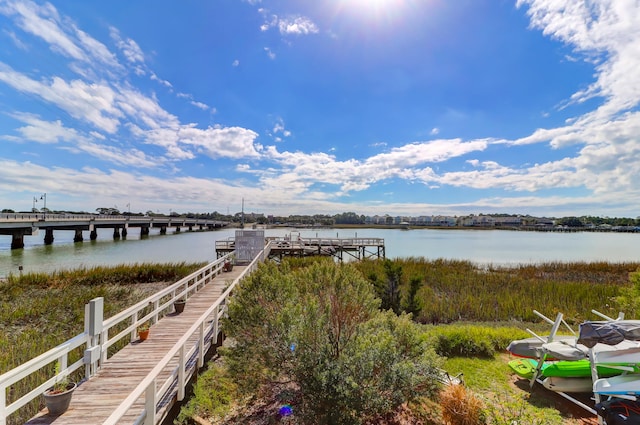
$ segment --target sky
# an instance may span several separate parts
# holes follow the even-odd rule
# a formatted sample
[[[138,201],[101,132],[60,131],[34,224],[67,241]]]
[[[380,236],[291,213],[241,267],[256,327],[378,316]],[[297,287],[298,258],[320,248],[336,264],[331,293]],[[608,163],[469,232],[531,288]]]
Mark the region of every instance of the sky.
[[[269,215],[356,213],[416,216],[504,213],[554,217],[577,216],[640,217],[640,0],[233,0],[75,1],[0,0],[0,207],[21,211],[44,207],[44,193],[48,209],[95,212],[98,207],[135,212],[206,212],[235,213],[241,210]]]

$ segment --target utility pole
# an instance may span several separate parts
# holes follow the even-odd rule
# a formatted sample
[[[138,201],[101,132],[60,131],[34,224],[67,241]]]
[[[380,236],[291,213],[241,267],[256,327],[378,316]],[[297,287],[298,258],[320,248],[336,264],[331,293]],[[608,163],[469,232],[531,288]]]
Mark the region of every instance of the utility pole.
[[[244,198],[242,198],[242,202],[241,219],[241,228],[244,228]]]
[[[46,203],[47,194],[45,193],[39,198],[42,200],[44,200],[43,214],[43,218],[46,218],[46,214],[47,210]]]

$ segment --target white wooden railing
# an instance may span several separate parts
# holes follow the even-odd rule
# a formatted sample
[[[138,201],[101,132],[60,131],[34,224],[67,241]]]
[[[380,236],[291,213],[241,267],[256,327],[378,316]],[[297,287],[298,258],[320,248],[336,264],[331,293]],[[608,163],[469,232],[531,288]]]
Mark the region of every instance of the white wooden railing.
[[[109,349],[125,337],[129,337],[131,342],[135,340],[137,327],[146,322],[155,323],[163,315],[170,312],[174,301],[181,298],[190,296],[199,290],[221,272],[224,262],[234,254],[229,253],[188,276],[106,320],[102,320],[102,299],[94,299],[85,307],[85,331],[65,342],[33,359],[5,373],[0,376],[0,425],[6,425],[7,417],[39,396],[47,389],[63,378],[72,374],[84,366],[86,380],[95,374],[100,363],[108,359]],[[54,362],[60,364],[57,373],[16,400],[7,405],[7,389],[28,376],[50,366]],[[83,357],[69,365],[69,354],[81,346],[85,347]],[[126,327],[113,336],[109,336],[109,330],[126,323]],[[238,280],[222,295],[228,297],[231,290]],[[221,306],[222,301],[214,305]],[[216,319],[215,325],[219,326]]]
[[[219,319],[224,316],[228,302],[236,285],[246,276],[252,272],[268,257],[270,247],[268,243],[267,245],[229,286],[216,302],[206,311],[200,317],[154,368],[109,417],[102,425],[116,425],[126,415],[140,397],[144,396],[145,407],[133,424],[138,425],[155,425],[162,418],[158,416],[156,407],[161,399],[165,398],[167,393],[177,378],[177,401],[183,401],[185,394],[185,388],[192,374],[188,373],[186,365],[188,360],[196,353],[198,357],[198,367],[203,366],[206,349],[199,350],[199,347],[205,347],[210,346],[211,340],[205,340],[205,335],[209,335],[216,340],[220,328]],[[165,380],[160,383],[160,374],[176,357],[178,365],[172,374]],[[197,334],[195,343],[188,341]]]

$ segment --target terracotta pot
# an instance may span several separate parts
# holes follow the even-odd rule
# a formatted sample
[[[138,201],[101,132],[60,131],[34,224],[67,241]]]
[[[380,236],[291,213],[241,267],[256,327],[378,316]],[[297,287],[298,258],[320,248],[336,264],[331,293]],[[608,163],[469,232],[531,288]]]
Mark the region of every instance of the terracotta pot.
[[[146,330],[140,330],[138,331],[139,339],[142,341],[146,340],[148,338],[150,330],[148,329]]]

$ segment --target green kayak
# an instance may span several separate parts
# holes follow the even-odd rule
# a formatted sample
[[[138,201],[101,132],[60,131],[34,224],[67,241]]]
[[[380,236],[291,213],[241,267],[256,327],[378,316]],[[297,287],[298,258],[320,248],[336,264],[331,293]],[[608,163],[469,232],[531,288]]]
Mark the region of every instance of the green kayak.
[[[541,370],[541,377],[591,377],[591,369],[589,360],[583,360],[569,361],[547,362],[544,363]],[[531,379],[537,367],[538,362],[534,359],[519,358],[508,362],[509,367],[517,374],[524,378]],[[597,368],[599,377],[610,377],[622,374],[624,371],[616,368],[599,365]],[[634,369],[634,373],[640,373],[640,365],[633,365]],[[631,366],[628,364],[619,364],[623,366]]]
[[[551,363],[542,370],[542,377],[591,377],[591,368],[589,360],[585,359],[584,360],[568,361],[560,361]],[[624,371],[616,368],[599,365],[597,365],[598,377],[609,377],[619,375]],[[638,366],[634,364],[634,368],[639,371]],[[624,364],[624,366],[629,366],[628,364]]]
[[[509,367],[518,375],[524,378],[531,379],[536,369],[538,364],[537,360],[533,359],[523,358],[519,358],[508,362]],[[549,365],[545,363],[542,367],[544,369]]]

